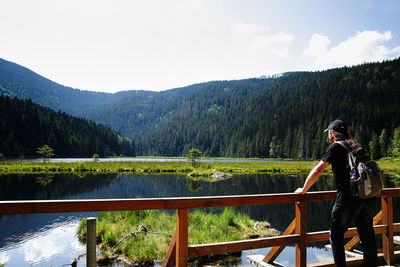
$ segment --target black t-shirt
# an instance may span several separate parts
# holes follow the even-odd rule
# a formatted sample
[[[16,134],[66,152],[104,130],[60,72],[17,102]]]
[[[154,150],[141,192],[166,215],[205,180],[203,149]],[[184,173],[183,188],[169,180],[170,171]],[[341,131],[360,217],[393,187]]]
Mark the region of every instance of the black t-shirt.
[[[336,204],[338,205],[343,204],[351,200],[350,187],[350,170],[348,166],[347,155],[348,152],[339,144],[333,143],[328,149],[324,156],[323,156],[322,160],[331,164],[336,186],[337,191],[337,195]]]

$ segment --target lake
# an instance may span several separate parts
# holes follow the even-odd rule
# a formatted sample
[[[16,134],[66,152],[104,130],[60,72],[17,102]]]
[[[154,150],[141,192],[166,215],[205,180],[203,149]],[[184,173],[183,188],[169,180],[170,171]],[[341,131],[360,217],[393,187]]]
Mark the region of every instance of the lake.
[[[143,161],[152,162],[186,162],[189,160],[183,157],[179,158],[169,158],[157,157],[153,158],[141,157],[110,157],[108,158],[98,158],[97,161],[100,162],[139,162]],[[264,159],[235,159],[213,158],[201,158],[196,161],[201,162],[255,162],[288,161],[292,160],[286,160]],[[49,158],[45,160],[48,162],[57,162],[55,163],[62,162],[91,162],[95,159],[91,158]],[[41,162],[44,160],[40,158],[36,158],[32,159],[12,159],[8,161],[27,162]]]
[[[36,175],[0,175],[0,200],[71,199],[129,198],[179,197],[196,196],[232,195],[279,193],[292,192],[303,184],[305,176],[279,175],[238,175],[230,179],[212,183],[203,181],[195,182],[188,180],[185,176],[169,175],[111,174],[88,175],[81,177],[71,174],[40,174]],[[17,266],[60,266],[71,263],[74,259],[85,252],[85,246],[78,241],[76,233],[80,218],[94,216],[98,213],[59,213],[57,214],[40,214],[0,216],[0,263],[7,263],[6,267]],[[276,205],[234,207],[237,210],[245,213],[255,220],[268,220],[274,228],[283,231],[294,218],[294,204],[280,204]],[[330,214],[333,201],[324,201],[308,203],[308,231],[329,230]],[[308,263],[327,260],[331,259],[330,253],[323,251],[324,242],[308,246]],[[322,176],[316,184],[312,187],[312,191],[333,190],[334,185],[332,176]],[[288,246],[276,260],[286,265],[294,265],[295,259],[294,247]],[[269,249],[261,249],[253,251],[243,251],[241,260],[234,265],[249,266],[245,258],[252,253],[265,255]],[[385,187],[395,187],[389,182],[389,177],[385,177]],[[83,256],[78,262],[78,266],[87,266]],[[398,210],[400,206],[396,198],[393,209]],[[208,209],[209,212],[218,212],[219,209]],[[113,266],[122,266],[115,263]],[[400,216],[395,212],[395,217]],[[399,222],[399,217],[394,219]]]

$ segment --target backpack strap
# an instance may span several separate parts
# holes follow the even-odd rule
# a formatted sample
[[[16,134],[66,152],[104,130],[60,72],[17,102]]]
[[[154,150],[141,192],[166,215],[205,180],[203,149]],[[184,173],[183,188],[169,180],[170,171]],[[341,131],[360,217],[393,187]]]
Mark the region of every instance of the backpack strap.
[[[340,145],[344,148],[345,148],[348,153],[350,153],[352,151],[348,144],[347,143],[347,142],[341,140],[334,142]]]
[[[352,174],[356,172],[355,165],[356,165],[355,161],[351,155],[352,150],[349,145],[344,141],[341,140],[334,142],[342,146],[348,152],[347,156],[348,160],[348,164],[350,168],[350,170]]]

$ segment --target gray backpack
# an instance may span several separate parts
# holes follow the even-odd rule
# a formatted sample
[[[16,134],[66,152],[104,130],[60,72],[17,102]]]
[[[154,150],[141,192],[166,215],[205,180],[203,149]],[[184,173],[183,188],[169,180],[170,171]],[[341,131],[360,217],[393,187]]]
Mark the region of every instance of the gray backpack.
[[[351,173],[350,181],[351,193],[353,197],[362,198],[370,198],[378,196],[381,192],[383,187],[382,174],[380,169],[377,163],[369,158],[366,154],[363,148],[358,147],[352,150],[345,141],[337,141],[336,143],[340,144],[343,147],[348,151],[347,157]]]

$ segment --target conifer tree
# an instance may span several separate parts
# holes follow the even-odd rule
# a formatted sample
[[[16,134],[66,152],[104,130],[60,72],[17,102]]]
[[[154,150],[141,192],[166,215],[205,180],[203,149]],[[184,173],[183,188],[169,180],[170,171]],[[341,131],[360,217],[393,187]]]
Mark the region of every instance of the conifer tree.
[[[389,140],[386,129],[383,129],[379,137],[380,154],[383,158],[384,157],[388,156],[389,144]]]
[[[375,134],[373,134],[372,138],[369,143],[370,156],[372,159],[376,159],[379,158],[379,153],[380,149],[379,145],[378,136]]]
[[[43,163],[46,163],[46,159],[51,157],[54,156],[54,149],[53,149],[46,144],[36,149],[37,153],[41,155],[43,159]]]
[[[191,161],[192,166],[195,167],[196,167],[198,163],[197,160],[198,159],[201,157],[202,153],[202,152],[197,149],[193,148],[189,151],[189,154],[187,156],[190,163]]]
[[[397,127],[394,131],[392,141],[392,155],[395,157],[400,157],[400,127]]]
[[[5,158],[4,154],[0,152],[0,163],[1,161],[4,165],[5,163]]]

